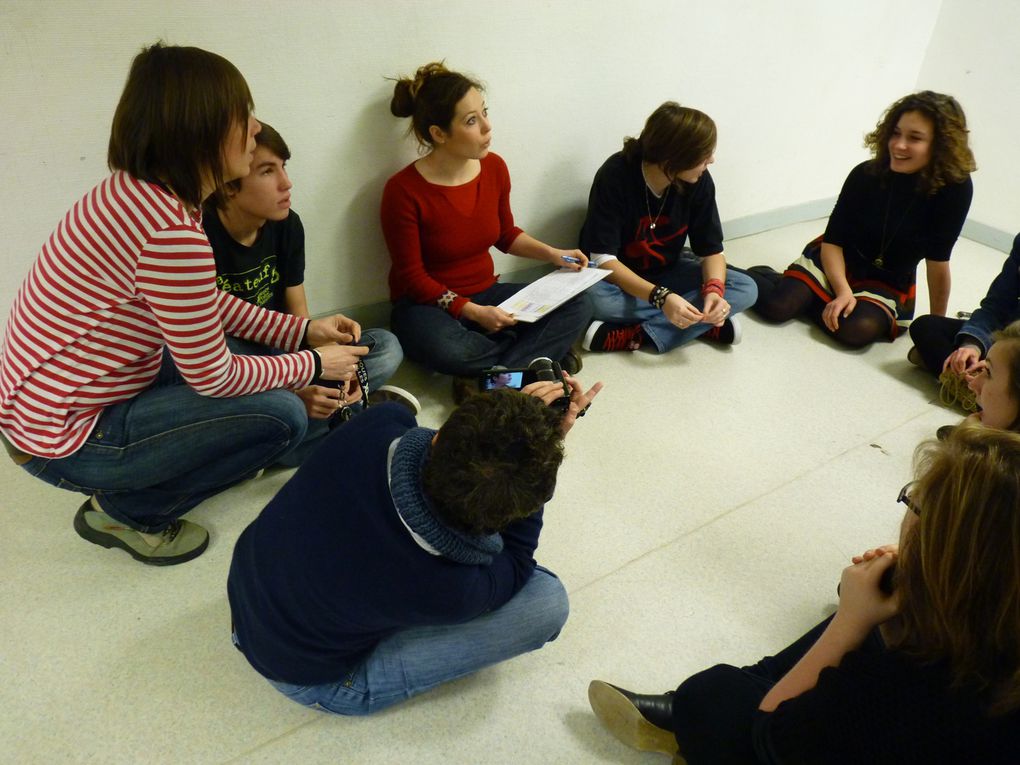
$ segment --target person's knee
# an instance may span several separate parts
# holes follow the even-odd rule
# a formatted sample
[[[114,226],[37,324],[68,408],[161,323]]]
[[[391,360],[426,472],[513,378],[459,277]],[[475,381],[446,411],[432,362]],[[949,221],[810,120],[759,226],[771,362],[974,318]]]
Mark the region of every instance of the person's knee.
[[[563,584],[555,575],[540,568],[536,568],[529,583],[528,622],[531,628],[531,639],[534,647],[538,648],[557,637],[568,619],[569,613],[569,599]]]
[[[774,294],[759,297],[753,307],[754,312],[761,318],[767,322],[775,324],[783,323],[793,319],[800,314],[800,306],[794,305],[790,302]]]
[[[374,328],[362,333],[362,343],[370,345],[371,349],[364,359],[371,383],[376,388],[390,378],[396,371],[403,359],[404,355],[400,342],[394,333],[384,329]]]
[[[279,423],[281,430],[281,437],[285,440],[295,443],[300,442],[305,436],[308,426],[308,415],[302,399],[292,392],[287,390],[274,390],[258,394],[260,414],[271,418]]]
[[[737,313],[745,310],[755,304],[758,299],[758,288],[753,279],[741,273],[733,271],[727,271],[725,298],[731,307],[731,313]]]

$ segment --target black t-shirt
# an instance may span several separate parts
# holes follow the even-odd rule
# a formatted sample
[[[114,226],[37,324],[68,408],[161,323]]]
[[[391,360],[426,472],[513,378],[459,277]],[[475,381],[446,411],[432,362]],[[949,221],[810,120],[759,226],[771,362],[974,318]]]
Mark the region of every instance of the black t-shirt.
[[[580,235],[580,249],[586,253],[615,255],[634,272],[648,279],[669,270],[675,265],[687,240],[696,255],[703,257],[723,252],[723,236],[715,199],[714,181],[707,170],[696,183],[667,188],[664,197],[655,197],[647,187],[642,174],[640,161],[629,162],[620,151],[607,159],[595,176],[590,193],[586,217]]]
[[[292,211],[283,221],[266,221],[253,245],[249,247],[239,243],[228,233],[215,210],[208,210],[203,217],[203,224],[213,250],[217,271],[217,287],[246,301],[267,309],[285,312],[284,294],[287,287],[297,286],[303,284],[305,260],[303,227],[297,213]]]
[[[870,160],[856,166],[847,177],[826,227],[823,241],[842,247],[847,264],[859,261],[911,281],[920,260],[948,261],[953,247],[962,229],[972,198],[973,186],[969,176],[964,182],[948,184],[929,196],[917,192],[918,174],[875,173]]]

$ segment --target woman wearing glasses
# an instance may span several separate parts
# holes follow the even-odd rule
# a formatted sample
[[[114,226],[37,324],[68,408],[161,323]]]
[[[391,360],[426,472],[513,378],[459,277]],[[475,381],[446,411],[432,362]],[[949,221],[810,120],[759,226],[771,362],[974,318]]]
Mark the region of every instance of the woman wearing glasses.
[[[901,323],[909,322],[914,314],[917,265],[925,260],[931,315],[945,316],[950,292],[949,258],[967,215],[973,192],[970,173],[976,170],[963,109],[953,97],[925,90],[896,101],[864,141],[874,158],[857,165],[846,179],[823,235],[808,244],[801,257],[780,274],[766,266],[755,266],[747,271],[758,284],[759,297],[754,310],[768,322],[780,323],[801,315],[808,315],[841,344],[855,348],[898,337]]]
[[[918,763],[951,762],[1016,763],[1020,750],[1020,522],[1020,435],[1010,431],[968,425],[957,429],[946,441],[924,443],[917,451],[917,479],[899,494],[906,506],[898,544],[867,551],[843,571],[837,613],[782,651],[747,668],[719,665],[690,677],[675,690],[661,695],[638,695],[597,680],[589,686],[589,698],[597,716],[618,739],[638,749],[681,755],[691,765],[702,763]]]

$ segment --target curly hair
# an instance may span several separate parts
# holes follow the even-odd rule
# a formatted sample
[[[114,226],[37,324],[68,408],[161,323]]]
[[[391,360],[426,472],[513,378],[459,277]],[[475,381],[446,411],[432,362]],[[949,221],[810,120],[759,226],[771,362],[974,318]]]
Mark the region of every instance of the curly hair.
[[[902,542],[897,563],[896,585],[900,600],[902,632],[894,647],[924,663],[945,663],[955,687],[975,692],[984,700],[990,715],[1006,714],[1020,708],[1020,434],[970,423],[957,426],[946,441],[921,443],[915,456],[918,477],[910,494],[919,511],[919,521]]]
[[[926,90],[903,97],[888,108],[874,130],[865,136],[864,146],[870,150],[874,157],[872,166],[875,172],[884,173],[890,172],[889,142],[902,115],[908,112],[918,112],[931,122],[933,129],[933,137],[930,162],[920,171],[920,189],[929,196],[948,184],[963,182],[976,168],[974,156],[969,146],[969,133],[964,112],[957,100],[951,96]]]
[[[396,117],[411,117],[409,132],[413,132],[422,150],[426,150],[435,144],[428,129],[434,125],[447,132],[456,114],[456,106],[472,87],[481,92],[485,89],[479,82],[463,74],[447,69],[444,61],[427,63],[418,68],[413,78],[397,78],[390,106],[391,113]]]
[[[441,520],[454,529],[473,534],[499,532],[513,521],[534,514],[552,496],[558,470],[563,458],[561,414],[534,397],[507,388],[472,396],[456,409],[438,433],[423,471],[423,487]]]
[[[628,137],[624,140],[623,154],[630,161],[643,161],[660,166],[665,174],[670,177],[695,167],[714,153],[717,141],[717,130],[714,121],[706,114],[696,109],[683,106],[673,101],[666,101],[649,116],[639,138]]]

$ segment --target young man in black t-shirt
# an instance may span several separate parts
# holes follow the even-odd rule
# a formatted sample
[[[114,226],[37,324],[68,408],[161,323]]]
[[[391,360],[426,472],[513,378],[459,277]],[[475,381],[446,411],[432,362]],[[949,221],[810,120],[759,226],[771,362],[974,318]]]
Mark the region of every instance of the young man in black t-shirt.
[[[211,199],[204,212],[203,224],[213,250],[217,268],[217,284],[219,288],[247,301],[268,309],[306,317],[310,316],[304,287],[305,243],[303,226],[296,212],[291,211],[291,183],[286,167],[290,151],[280,134],[268,124],[262,122],[249,176],[230,182]],[[416,413],[421,409],[412,394],[395,387],[381,385],[395,372],[404,355],[394,334],[384,329],[367,329],[355,341],[372,349],[363,357],[371,403],[395,399]],[[312,446],[293,452],[293,464],[300,464],[317,442],[311,435],[315,431],[327,432],[330,418],[345,405],[359,402],[363,393],[354,380],[346,390],[312,384],[295,392],[304,402],[310,421],[305,443]],[[228,345],[233,352],[243,354],[270,354],[273,349],[228,336]]]

